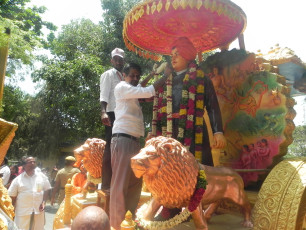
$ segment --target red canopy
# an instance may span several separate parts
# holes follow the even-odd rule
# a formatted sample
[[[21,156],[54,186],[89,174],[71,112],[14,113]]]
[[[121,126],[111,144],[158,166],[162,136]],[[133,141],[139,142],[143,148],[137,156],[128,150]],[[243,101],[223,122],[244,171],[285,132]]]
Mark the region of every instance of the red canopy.
[[[163,55],[168,55],[172,52],[170,46],[178,37],[187,37],[192,41],[198,52],[202,52],[212,50],[227,45],[238,37],[239,34],[242,33],[246,25],[246,17],[243,11],[236,5],[228,0],[146,0],[132,8],[130,12],[125,17],[123,27],[123,38],[128,49],[137,53],[141,56],[146,58],[150,58],[157,60],[161,58],[160,54]]]

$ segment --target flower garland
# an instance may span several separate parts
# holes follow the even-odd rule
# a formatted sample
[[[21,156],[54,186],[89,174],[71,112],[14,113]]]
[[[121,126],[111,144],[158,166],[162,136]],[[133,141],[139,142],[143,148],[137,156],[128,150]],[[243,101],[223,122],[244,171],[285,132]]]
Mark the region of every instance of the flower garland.
[[[157,119],[158,103],[158,99],[157,94],[155,94],[153,102],[153,110],[152,125],[152,135],[155,136],[156,136],[156,135],[157,129],[156,131],[157,125]],[[156,81],[158,80],[158,76],[156,74],[154,77],[155,82]]]
[[[171,74],[166,82],[167,92],[166,98],[167,102],[167,106],[166,110],[167,114],[167,131],[166,136],[168,137],[172,137],[172,104],[172,80],[173,78],[172,74]]]
[[[188,210],[191,212],[195,211],[202,199],[203,195],[204,195],[207,184],[206,175],[204,170],[199,170],[198,181],[197,179],[196,189],[194,193],[188,206]]]
[[[206,178],[206,176],[204,170],[199,170],[199,174],[197,180],[196,188],[194,193],[187,208],[184,209],[181,213],[166,221],[152,221],[146,220],[143,218],[143,214],[148,208],[149,202],[148,202],[144,204],[137,210],[136,217],[136,222],[138,222],[140,226],[144,228],[144,229],[153,230],[159,230],[172,228],[181,223],[184,221],[186,221],[193,211],[195,211],[201,201],[203,195],[204,195],[207,183]],[[162,211],[162,212],[167,213],[167,208],[164,207]],[[166,209],[165,211],[163,210]]]
[[[139,225],[148,230],[159,230],[172,228],[176,226],[186,220],[187,220],[191,213],[187,208],[182,212],[174,217],[166,221],[152,221],[146,220],[143,218],[143,214],[148,208],[149,201],[148,203],[143,204],[137,211],[136,215]]]
[[[195,158],[201,162],[202,158],[203,129],[204,119],[204,73],[202,70],[198,69],[196,63],[192,62],[188,65],[188,70],[183,81],[182,97],[180,105],[179,118],[179,126],[177,139],[189,150],[194,134],[195,142]],[[153,117],[152,124],[153,136],[160,135],[172,137],[172,75],[166,82],[167,89],[161,88],[158,93],[155,95],[153,107]]]

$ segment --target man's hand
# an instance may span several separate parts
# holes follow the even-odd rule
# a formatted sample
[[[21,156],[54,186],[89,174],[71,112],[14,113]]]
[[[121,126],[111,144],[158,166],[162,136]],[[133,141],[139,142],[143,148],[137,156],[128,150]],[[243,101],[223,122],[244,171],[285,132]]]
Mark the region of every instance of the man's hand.
[[[102,124],[104,124],[106,126],[111,126],[111,123],[109,118],[106,112],[102,112],[101,115]]]
[[[221,149],[223,149],[226,145],[226,140],[223,134],[224,133],[215,133],[213,139],[214,137],[214,145],[213,143],[212,148]]]
[[[147,141],[152,138],[154,137],[152,133],[153,132],[148,132],[147,137],[146,136],[145,141]]]
[[[45,207],[45,201],[42,201],[42,202],[39,207],[39,211],[41,212],[44,211]],[[52,205],[53,205],[53,204],[52,203]]]

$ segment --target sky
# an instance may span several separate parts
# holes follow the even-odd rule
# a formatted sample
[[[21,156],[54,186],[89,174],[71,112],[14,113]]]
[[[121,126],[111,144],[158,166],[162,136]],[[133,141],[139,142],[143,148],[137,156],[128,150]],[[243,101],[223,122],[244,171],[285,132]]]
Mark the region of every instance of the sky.
[[[247,17],[247,25],[244,34],[244,38],[246,50],[256,53],[260,49],[262,53],[267,53],[269,49],[277,44],[281,47],[287,47],[293,50],[297,56],[301,58],[303,62],[306,62],[306,32],[305,28],[306,18],[306,0],[231,0],[236,4],[244,11]],[[31,4],[39,6],[43,5],[48,8],[47,12],[42,16],[44,20],[52,22],[57,25],[60,31],[62,25],[69,24],[71,20],[82,18],[88,18],[97,23],[102,20],[102,12],[100,0],[40,0],[32,0]],[[29,79],[22,85],[27,85],[27,91],[33,92],[33,85]],[[232,43],[231,48],[239,48],[237,40]],[[303,118],[305,121],[305,114]]]

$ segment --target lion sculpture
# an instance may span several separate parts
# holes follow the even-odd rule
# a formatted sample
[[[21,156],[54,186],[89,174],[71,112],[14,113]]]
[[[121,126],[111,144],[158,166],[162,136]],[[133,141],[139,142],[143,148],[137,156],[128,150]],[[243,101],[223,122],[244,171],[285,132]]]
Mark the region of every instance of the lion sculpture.
[[[82,164],[83,164],[88,173],[87,174],[87,181],[96,184],[101,183],[102,171],[102,164],[104,151],[106,143],[104,140],[96,138],[88,138],[83,145],[82,145],[78,148],[74,150],[74,155],[76,159],[76,162],[74,166],[78,167]],[[83,189],[84,195],[85,197],[86,195],[88,186],[90,186],[90,183],[86,183],[86,184]]]
[[[141,175],[148,189],[152,194],[153,198],[143,216],[147,220],[152,220],[161,205],[167,208],[180,208],[187,207],[194,192],[197,181],[197,177],[200,169],[204,169],[206,176],[207,186],[201,202],[197,208],[192,214],[196,228],[200,230],[208,229],[207,222],[211,217],[212,214],[216,209],[222,199],[228,199],[241,206],[243,210],[245,220],[242,224],[246,227],[251,227],[253,226],[250,220],[251,207],[244,191],[244,186],[242,178],[232,169],[223,167],[212,167],[200,164],[196,160],[192,154],[179,142],[176,139],[159,136],[151,139],[147,141],[145,147],[135,156],[131,160],[131,166],[135,175],[140,179]],[[202,205],[209,205],[203,215]]]

